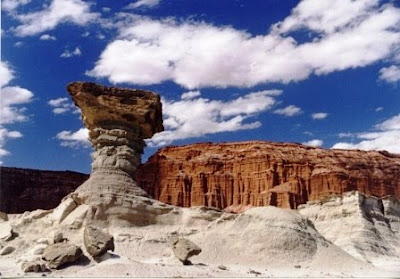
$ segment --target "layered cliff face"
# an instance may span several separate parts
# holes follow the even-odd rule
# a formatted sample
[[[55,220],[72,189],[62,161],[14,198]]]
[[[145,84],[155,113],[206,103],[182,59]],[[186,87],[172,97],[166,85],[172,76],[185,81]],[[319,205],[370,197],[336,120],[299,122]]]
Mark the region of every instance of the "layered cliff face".
[[[8,213],[22,213],[26,211],[31,211],[37,209],[51,209],[57,206],[63,197],[73,191],[87,179],[88,175],[80,173],[68,171],[49,171],[25,169],[16,168],[0,167],[0,211]]]
[[[178,147],[169,147],[161,149],[144,164],[139,167],[136,173],[136,180],[139,186],[156,199],[170,204],[187,207],[201,205],[236,211],[241,206],[263,206],[270,205],[287,208],[294,208],[309,201],[333,194],[341,194],[347,191],[357,190],[372,196],[381,197],[388,195],[393,195],[400,199],[400,156],[385,152],[350,150],[327,150],[305,146],[299,144],[253,141],[236,143],[201,143]]]

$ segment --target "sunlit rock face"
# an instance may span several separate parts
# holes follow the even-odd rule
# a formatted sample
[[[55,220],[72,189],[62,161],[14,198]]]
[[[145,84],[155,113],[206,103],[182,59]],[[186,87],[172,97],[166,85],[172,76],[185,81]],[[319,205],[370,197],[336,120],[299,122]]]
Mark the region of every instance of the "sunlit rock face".
[[[290,143],[279,143],[256,141],[246,142],[214,143],[201,143],[184,146],[174,146],[162,148],[145,163],[139,167],[136,173],[136,180],[138,184],[156,199],[174,205],[186,207],[204,205],[237,212],[252,206],[265,206],[269,205],[295,209],[298,205],[327,196],[355,190],[377,197],[383,197],[390,194],[400,199],[400,156],[381,151],[339,150],[328,150]]]
[[[92,155],[92,173],[87,181],[76,190],[78,197],[91,204],[98,204],[119,205],[124,203],[127,197],[138,196],[147,196],[146,192],[137,186],[132,177],[141,161],[141,157],[145,146],[144,139],[152,137],[156,133],[163,130],[161,104],[159,95],[149,91],[133,89],[126,89],[102,86],[94,83],[82,82],[75,82],[68,85],[67,89],[76,105],[81,109],[84,124],[89,130],[89,139],[95,150]]]

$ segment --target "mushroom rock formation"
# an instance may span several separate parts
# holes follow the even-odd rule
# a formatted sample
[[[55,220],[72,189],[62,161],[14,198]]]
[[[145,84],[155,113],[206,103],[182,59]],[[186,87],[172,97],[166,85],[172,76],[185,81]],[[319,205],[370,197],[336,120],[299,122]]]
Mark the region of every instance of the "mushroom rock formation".
[[[74,102],[81,110],[84,124],[89,130],[89,139],[95,150],[92,154],[92,172],[88,180],[84,183],[72,194],[74,201],[78,204],[100,205],[108,207],[113,206],[120,206],[125,204],[135,196],[149,197],[145,191],[138,187],[133,178],[136,168],[140,164],[145,144],[144,139],[152,137],[155,133],[163,131],[161,102],[159,95],[149,91],[109,87],[87,82],[72,82],[67,88]]]

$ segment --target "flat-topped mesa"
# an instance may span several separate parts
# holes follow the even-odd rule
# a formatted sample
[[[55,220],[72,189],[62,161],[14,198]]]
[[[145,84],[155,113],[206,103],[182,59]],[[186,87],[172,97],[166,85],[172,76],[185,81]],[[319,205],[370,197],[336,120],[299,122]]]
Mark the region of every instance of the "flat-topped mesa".
[[[69,84],[67,88],[77,106],[81,109],[83,121],[85,125],[89,130],[89,138],[96,151],[92,154],[93,160],[92,167],[93,171],[104,168],[118,168],[132,175],[140,163],[143,150],[145,146],[144,139],[152,137],[155,133],[163,131],[161,107],[160,96],[152,92],[148,91],[133,89],[124,89],[112,87],[107,87],[87,82],[76,82]]]
[[[125,197],[142,196],[148,196],[143,190],[138,187],[133,179],[133,174],[140,163],[145,145],[144,139],[152,137],[155,133],[163,131],[161,102],[159,95],[149,91],[108,87],[88,82],[72,82],[67,88],[74,102],[81,110],[84,124],[89,130],[89,138],[95,150],[92,154],[92,173],[89,179],[74,192],[86,203],[115,205],[124,203]]]

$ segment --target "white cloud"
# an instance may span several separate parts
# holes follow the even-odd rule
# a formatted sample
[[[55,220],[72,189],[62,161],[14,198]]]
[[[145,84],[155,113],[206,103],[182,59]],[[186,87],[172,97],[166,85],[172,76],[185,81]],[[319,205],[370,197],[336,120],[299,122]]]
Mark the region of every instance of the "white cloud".
[[[81,0],[52,0],[49,6],[44,6],[43,10],[25,14],[20,14],[15,16],[17,20],[22,23],[14,29],[17,36],[30,36],[54,29],[60,24],[65,23],[72,23],[78,25],[84,25],[94,20],[99,17],[99,14],[90,12],[90,4]]]
[[[53,108],[52,111],[55,114],[63,114],[69,112],[74,114],[78,114],[80,113],[80,109],[73,104],[73,103],[69,101],[69,99],[65,97],[66,98],[59,98],[48,101],[48,104]]]
[[[0,64],[0,75],[1,77],[0,82],[0,86],[2,87],[8,84],[14,77],[14,72],[10,69],[10,65],[7,63],[3,61],[1,61]]]
[[[185,93],[181,95],[181,99],[186,100],[192,99],[200,96],[201,95],[200,91],[196,90],[198,91],[190,91]]]
[[[323,145],[323,141],[319,139],[315,139],[305,142],[302,143],[305,145],[307,145],[315,147],[319,147]]]
[[[48,102],[49,105],[53,107],[56,107],[61,106],[67,102],[68,102],[68,98],[64,97],[65,98],[61,98],[53,99],[49,101]]]
[[[10,131],[0,126],[0,164],[1,166],[3,162],[1,160],[2,157],[10,154],[10,152],[4,149],[4,146],[8,139],[12,139],[21,138],[22,136],[22,134],[20,132],[16,131]]]
[[[177,101],[163,100],[163,110],[165,131],[154,135],[153,138],[146,142],[151,146],[160,146],[169,144],[176,140],[201,137],[210,134],[233,131],[252,129],[259,128],[262,124],[258,121],[249,122],[248,119],[270,109],[275,103],[274,97],[282,92],[278,90],[267,90],[265,91],[253,92],[229,101],[211,100],[202,97],[198,94],[189,93],[192,98],[183,98]],[[187,92],[181,96],[188,96]]]
[[[65,58],[69,58],[75,56],[80,56],[82,53],[79,47],[76,47],[72,52],[66,49],[60,56],[60,57]]]
[[[376,125],[375,127],[380,130],[385,131],[396,130],[400,130],[400,114],[398,115],[393,117],[381,123]],[[399,141],[400,143],[400,138]]]
[[[1,114],[0,123],[0,127],[5,124],[10,124],[27,120],[27,118],[24,114],[25,108],[18,105],[20,105],[28,103],[32,100],[33,94],[32,92],[26,89],[16,86],[8,86],[1,88],[1,94],[0,92],[1,100],[0,109]]]
[[[375,112],[378,112],[383,110],[383,107],[377,107],[375,110]]]
[[[352,133],[339,133],[338,136],[340,138],[344,138],[349,137],[350,138],[356,136]]]
[[[391,65],[393,66],[383,68],[378,72],[380,73],[379,78],[380,79],[390,83],[395,83],[400,81],[400,68],[399,66]]]
[[[320,112],[321,113],[314,113],[311,115],[312,119],[321,120],[321,119],[325,119],[328,115],[328,113],[324,113]]]
[[[111,8],[109,7],[102,7],[102,11],[107,13],[111,11]]]
[[[13,46],[17,47],[21,47],[23,44],[23,42],[19,41],[13,44],[15,45]]]
[[[126,6],[126,9],[134,9],[146,7],[144,8],[152,8],[158,6],[160,2],[160,0],[139,0]]]
[[[88,129],[84,128],[82,128],[75,132],[69,131],[63,131],[57,134],[55,137],[61,141],[61,146],[76,148],[83,147],[89,147],[90,143],[88,139]]]
[[[375,132],[365,132],[353,135],[359,140],[362,140],[357,143],[341,142],[335,144],[332,148],[337,149],[351,149],[374,150],[385,150],[394,153],[400,153],[400,146],[399,142],[400,136],[400,114],[399,114],[379,124],[375,125]]]
[[[43,34],[42,36],[41,34],[40,40],[44,40],[51,41],[51,40],[55,41],[56,39],[56,37],[54,36],[52,36],[48,34]]]
[[[10,65],[8,63],[1,61],[0,64],[1,88],[0,93],[0,166],[2,163],[1,158],[5,156],[10,154],[4,147],[8,139],[14,139],[22,137],[22,134],[18,131],[11,131],[3,125],[9,125],[14,123],[24,121],[28,119],[24,114],[26,108],[20,106],[22,105],[31,102],[33,97],[33,93],[27,89],[16,86],[8,86],[9,82],[14,78],[14,72],[10,69]]]
[[[287,17],[284,21],[277,24],[274,28],[284,33],[301,29],[307,29],[318,32],[330,34],[349,27],[349,24],[356,24],[368,17],[369,13],[375,12],[379,4],[379,0],[367,0],[349,1],[345,0],[333,1],[307,0],[300,2],[292,11],[290,16]]]
[[[277,114],[283,115],[289,117],[291,117],[302,113],[301,108],[298,107],[294,105],[290,105],[284,108],[275,110],[274,113]]]
[[[121,22],[119,29],[119,37],[108,45],[102,53],[94,68],[86,74],[96,77],[108,78],[111,83],[153,84],[171,80],[189,89],[197,89],[203,87],[226,87],[230,86],[249,87],[262,83],[271,82],[287,83],[306,79],[311,74],[322,75],[337,71],[366,66],[376,62],[392,58],[400,46],[400,10],[391,4],[381,5],[376,1],[368,0],[353,1],[349,0],[336,1],[330,9],[321,9],[321,5],[331,5],[318,0],[303,0],[291,15],[264,35],[253,36],[247,32],[224,26],[220,27],[202,22],[186,21],[176,21],[172,19],[156,20],[144,17],[132,17],[130,22]],[[297,25],[311,32],[310,40],[306,42],[299,42],[289,33],[297,30]]]
[[[20,6],[25,5],[31,2],[31,0],[2,0],[1,5],[1,9],[9,12],[13,11],[19,7]]]

